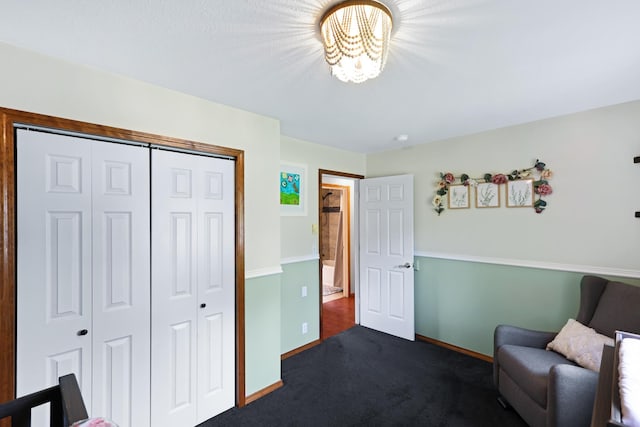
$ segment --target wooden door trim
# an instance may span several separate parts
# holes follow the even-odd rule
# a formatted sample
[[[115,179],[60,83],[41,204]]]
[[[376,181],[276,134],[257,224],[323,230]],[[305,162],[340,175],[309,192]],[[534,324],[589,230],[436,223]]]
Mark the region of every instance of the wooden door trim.
[[[342,293],[348,298],[351,288],[351,263],[352,259],[351,254],[351,226],[350,222],[351,216],[351,207],[350,203],[351,197],[351,190],[350,186],[323,183],[321,189],[335,189],[341,191],[341,203],[346,200],[342,218],[343,227],[343,262],[345,257],[348,261],[343,272],[343,276],[346,276],[346,283]],[[319,240],[320,260],[322,266],[322,247],[321,243],[325,240],[323,238]],[[321,273],[320,282],[322,285],[322,275]],[[325,206],[320,206],[321,210]],[[319,225],[323,222],[319,221]]]
[[[246,405],[245,364],[245,271],[244,196],[244,151],[236,149],[143,132],[118,128],[10,109],[0,108],[1,135],[0,144],[0,276],[0,375],[3,379],[0,383],[0,402],[15,399],[16,339],[16,219],[15,132],[15,125],[30,125],[98,137],[132,141],[229,157],[235,160],[235,223],[236,271],[235,280],[236,350],[236,405],[240,407]]]
[[[322,243],[321,216],[322,214],[322,199],[323,175],[330,175],[339,178],[346,178],[356,180],[364,179],[365,176],[357,174],[324,169],[318,169],[318,189],[317,193],[318,201],[318,208],[317,217],[319,226],[318,233],[318,251],[319,253]],[[322,341],[323,333],[323,324],[322,320],[323,314],[323,302],[322,271],[322,261],[318,262],[319,292],[319,312],[320,338]]]

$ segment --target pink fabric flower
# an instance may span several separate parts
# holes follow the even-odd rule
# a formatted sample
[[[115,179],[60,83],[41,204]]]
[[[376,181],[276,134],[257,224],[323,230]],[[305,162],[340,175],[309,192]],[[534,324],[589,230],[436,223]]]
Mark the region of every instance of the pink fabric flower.
[[[451,173],[446,173],[443,178],[449,184],[453,183],[455,180],[455,176]]]
[[[90,418],[86,420],[76,422],[71,427],[117,427],[117,425],[111,421],[101,417],[96,418]]]
[[[542,196],[544,196],[552,194],[553,191],[551,186],[547,184],[542,184],[536,187],[536,193]]]
[[[495,174],[491,179],[492,183],[497,185],[504,184],[508,181],[508,178],[503,174]]]

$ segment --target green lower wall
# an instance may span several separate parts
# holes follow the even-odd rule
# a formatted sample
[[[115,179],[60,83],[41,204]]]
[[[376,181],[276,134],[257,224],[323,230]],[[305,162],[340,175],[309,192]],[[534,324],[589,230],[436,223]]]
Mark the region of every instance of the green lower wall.
[[[319,339],[319,311],[320,297],[318,260],[307,261],[287,264],[283,264],[283,273],[281,279],[281,338],[281,353],[285,353]],[[307,334],[302,334],[302,325],[305,321],[309,325]],[[307,297],[302,297],[302,286],[307,286]]]
[[[575,318],[579,304],[582,273],[464,261],[459,261],[416,256],[415,260],[420,269],[415,274],[415,328],[417,334],[493,357],[493,331],[498,324],[509,324],[539,330],[558,331],[566,322],[568,318]],[[309,261],[283,265],[281,300],[281,342],[280,353],[285,353],[319,338],[319,294],[318,261]],[[605,276],[610,279],[640,286],[640,279],[621,278]],[[301,322],[309,322],[309,332],[303,336],[301,332]],[[308,286],[308,297],[302,298],[300,288],[303,284]]]
[[[280,381],[281,375],[280,347],[281,339],[280,329],[281,319],[280,275],[271,275],[246,280],[245,287],[245,359],[246,395],[250,395]]]
[[[558,331],[570,317],[575,318],[579,304],[579,282],[584,274],[579,273],[461,261],[415,257],[420,267],[415,276],[415,310],[416,333],[486,355],[493,356],[493,331],[498,324],[509,324],[533,329]],[[607,277],[624,282],[640,286],[640,279]]]

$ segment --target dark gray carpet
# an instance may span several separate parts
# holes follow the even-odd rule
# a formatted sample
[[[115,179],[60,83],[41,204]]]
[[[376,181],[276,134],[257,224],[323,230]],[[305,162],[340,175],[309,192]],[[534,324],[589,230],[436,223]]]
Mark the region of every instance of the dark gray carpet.
[[[234,408],[202,424],[201,427],[228,426],[486,426],[527,426],[513,410],[503,410],[496,400],[497,394],[492,383],[492,364],[425,342],[410,342],[359,326],[355,326],[315,347],[283,361],[282,367],[283,387],[241,409]]]

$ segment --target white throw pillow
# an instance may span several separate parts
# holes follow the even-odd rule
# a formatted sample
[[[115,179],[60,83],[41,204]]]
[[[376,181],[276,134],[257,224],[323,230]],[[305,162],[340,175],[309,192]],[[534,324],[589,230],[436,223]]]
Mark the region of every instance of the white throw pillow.
[[[605,345],[614,346],[614,341],[612,338],[599,334],[593,329],[585,326],[573,319],[569,319],[565,325],[553,340],[546,346],[547,350],[553,350],[563,355],[568,359],[573,361],[583,367],[597,372],[600,368],[603,346]]]
[[[640,427],[640,339],[624,338],[620,343],[618,356],[619,360],[618,365],[620,397],[623,425],[633,427]]]

